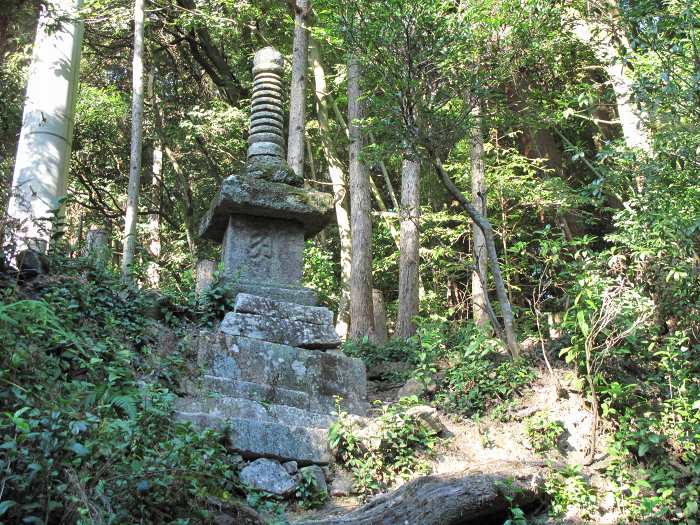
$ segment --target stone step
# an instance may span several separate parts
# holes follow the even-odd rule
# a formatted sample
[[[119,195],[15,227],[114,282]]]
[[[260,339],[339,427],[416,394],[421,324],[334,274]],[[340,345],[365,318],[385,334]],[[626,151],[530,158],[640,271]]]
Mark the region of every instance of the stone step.
[[[249,399],[227,396],[218,396],[216,397],[182,398],[176,402],[176,409],[187,413],[206,413],[212,416],[223,417],[229,419],[247,419],[262,422],[275,422],[285,425],[324,429],[330,428],[336,418],[330,415],[313,412],[295,407],[276,404],[267,404]]]
[[[333,312],[327,308],[315,306],[307,306],[244,293],[241,293],[237,296],[233,312],[249,314],[264,315],[280,319],[284,319],[317,325],[333,327]]]
[[[307,349],[330,349],[337,348],[340,344],[340,339],[331,324],[322,325],[298,320],[271,316],[234,312],[229,312],[225,316],[220,326],[220,331],[227,335],[234,336],[240,336]]]
[[[328,445],[328,429],[308,428],[301,426],[291,426],[276,422],[258,421],[247,419],[222,417],[200,412],[192,412],[178,411],[175,416],[182,421],[190,421],[197,426],[220,429],[226,432],[232,448],[247,458],[269,457],[282,461],[297,461],[300,465],[317,464],[327,464],[332,460],[332,455]]]
[[[335,409],[335,396],[342,397],[341,408],[356,415],[365,415],[368,407],[366,400],[367,392],[365,365],[361,360],[348,357],[336,352],[320,352],[238,336],[227,336],[222,333],[203,331],[198,338],[197,347],[199,363],[211,376],[306,393],[309,399],[309,409],[318,412],[329,413]]]
[[[314,410],[310,408],[310,401],[308,393],[299,391],[244,381],[240,381],[211,375],[204,375],[202,382],[203,389],[229,396],[249,399],[261,402],[265,404],[273,403],[308,410]]]

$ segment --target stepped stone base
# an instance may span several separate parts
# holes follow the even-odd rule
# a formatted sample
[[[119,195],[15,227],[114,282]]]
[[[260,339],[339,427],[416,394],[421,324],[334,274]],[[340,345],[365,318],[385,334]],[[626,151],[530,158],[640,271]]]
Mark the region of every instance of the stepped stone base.
[[[361,416],[366,414],[368,406],[365,365],[361,360],[348,357],[337,351],[325,352],[316,348],[335,348],[340,343],[332,327],[333,314],[325,308],[301,305],[240,293],[237,298],[234,312],[227,314],[218,331],[202,331],[197,340],[198,363],[205,370],[197,394],[179,401],[177,416],[199,425],[227,429],[233,448],[247,458],[264,457],[307,464],[327,464],[332,457],[327,443],[328,431],[335,419],[336,402],[344,411]]]

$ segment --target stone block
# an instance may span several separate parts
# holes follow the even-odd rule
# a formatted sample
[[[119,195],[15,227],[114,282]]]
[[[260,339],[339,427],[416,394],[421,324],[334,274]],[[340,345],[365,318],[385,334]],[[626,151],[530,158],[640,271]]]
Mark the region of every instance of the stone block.
[[[226,431],[230,440],[231,448],[246,458],[268,457],[283,461],[297,461],[300,465],[317,464],[328,464],[332,457],[327,445],[328,433],[327,429],[306,428],[298,426],[292,427],[278,423],[239,419],[224,418],[203,413],[196,413],[176,412],[177,418],[182,421],[189,421],[201,427],[215,428]]]
[[[332,325],[321,325],[269,316],[229,312],[224,318],[220,326],[220,331],[226,335],[233,336],[240,336],[307,349],[326,349],[337,348],[340,344],[340,340]]]
[[[236,298],[239,293],[248,293],[254,295],[262,296],[281,301],[295,303],[300,305],[313,306],[318,305],[318,297],[316,292],[311,289],[298,286],[291,286],[273,285],[269,283],[265,283],[249,281],[237,280],[230,283],[228,287],[232,301]]]
[[[273,404],[264,404],[258,401],[242,398],[226,396],[215,397],[181,398],[176,403],[177,410],[187,413],[206,413],[213,416],[231,419],[239,418],[259,421],[276,422],[290,426],[301,426],[309,428],[329,428],[335,420],[333,416],[313,412],[295,407]]]
[[[283,497],[289,495],[296,489],[297,481],[277,461],[264,458],[261,458],[254,461],[242,469],[240,473],[240,480],[246,485],[252,488]]]
[[[200,224],[200,235],[204,238],[219,242],[223,239],[230,215],[236,214],[251,215],[295,221],[301,224],[306,238],[312,237],[333,220],[334,202],[331,194],[295,187],[285,184],[248,176],[244,173],[227,177]]]
[[[276,386],[272,386],[231,379],[209,375],[205,375],[203,379],[203,388],[212,392],[216,392],[227,396],[240,397],[257,401],[266,404],[272,403],[294,407],[306,410],[310,410],[310,402],[308,393],[300,391],[287,389]]]
[[[262,315],[268,315],[275,318],[284,319],[325,326],[333,326],[333,312],[327,308],[323,307],[318,307],[306,306],[288,302],[275,300],[266,297],[262,297],[244,293],[240,293],[236,299],[234,311],[238,313],[244,313]]]
[[[334,410],[334,396],[342,396],[341,407],[351,413],[363,415],[367,412],[367,391],[365,365],[360,359],[309,350],[242,337],[228,336],[208,331],[201,331],[197,341],[198,363],[216,377],[267,385],[289,390],[304,392],[309,396],[309,409],[316,412],[329,413]]]
[[[224,272],[227,277],[235,280],[252,281],[274,284],[300,286],[303,266],[304,234],[301,224],[294,221],[242,215],[232,215],[229,219],[229,223],[223,241],[223,252]]]

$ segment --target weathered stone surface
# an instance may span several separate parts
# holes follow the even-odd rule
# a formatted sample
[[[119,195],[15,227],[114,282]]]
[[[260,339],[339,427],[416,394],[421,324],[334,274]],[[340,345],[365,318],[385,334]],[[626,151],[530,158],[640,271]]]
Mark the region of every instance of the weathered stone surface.
[[[202,259],[197,262],[196,269],[196,273],[195,294],[198,296],[211,286],[214,281],[217,264],[216,261],[208,259]]]
[[[310,410],[310,402],[308,393],[279,387],[226,378],[209,375],[205,375],[203,379],[203,387],[208,390],[232,397],[241,397],[261,402],[267,404],[272,403],[294,407],[306,410]]]
[[[308,477],[314,480],[314,494],[319,495],[317,494],[328,493],[328,489],[324,473],[322,469],[317,465],[309,465],[311,466],[304,467],[299,470],[300,475],[303,477]]]
[[[238,313],[244,313],[262,315],[267,315],[278,318],[325,326],[333,326],[333,312],[327,308],[323,307],[315,307],[305,306],[288,302],[278,301],[263,297],[242,293],[237,296],[234,311]]]
[[[296,461],[289,461],[287,462],[286,462],[282,465],[289,474],[292,475],[296,474],[298,471],[298,465]]]
[[[255,489],[280,496],[286,496],[292,493],[296,489],[297,482],[277,461],[261,458],[254,461],[242,469],[240,473],[240,480],[245,484]]]
[[[204,238],[219,242],[223,239],[229,216],[233,214],[242,214],[292,220],[301,223],[306,237],[312,237],[327,225],[333,218],[333,195],[291,186],[285,184],[252,177],[243,174],[227,177],[200,225],[200,235]]]
[[[303,265],[304,235],[301,225],[292,221],[242,215],[231,215],[223,241],[223,251],[224,273],[230,279],[274,284],[299,286],[301,281]]]
[[[16,257],[16,261],[20,276],[24,279],[32,279],[40,275],[44,275],[49,273],[49,259],[45,254],[33,249],[27,249],[19,252]]]
[[[233,299],[240,293],[248,293],[286,302],[292,302],[300,305],[313,306],[318,305],[318,298],[317,293],[313,290],[299,286],[292,286],[272,285],[268,283],[264,283],[247,281],[237,281],[229,285],[230,291]]]
[[[354,493],[354,479],[352,474],[345,470],[338,470],[336,472],[330,488],[330,495],[336,497],[343,497],[348,496]]]
[[[342,396],[341,407],[351,413],[363,415],[367,412],[367,391],[365,367],[361,360],[345,356],[309,350],[242,337],[233,337],[202,330],[197,340],[198,364],[211,371],[211,375],[232,380],[268,385],[307,393],[309,397],[309,409],[316,412],[329,413],[335,409],[334,396]]]
[[[177,401],[176,406],[179,411],[187,413],[206,413],[213,416],[232,419],[241,418],[258,421],[275,422],[291,426],[301,426],[311,428],[329,428],[336,419],[330,415],[317,413],[295,407],[273,404],[264,404],[258,401],[242,398],[226,396],[194,399],[190,398],[184,398]]]
[[[413,396],[421,396],[425,392],[425,388],[423,384],[419,381],[413,378],[411,378],[404,384],[398,392],[397,395],[398,398]]]
[[[246,419],[224,418],[203,413],[195,413],[177,412],[177,417],[181,420],[190,421],[199,426],[227,430],[232,449],[238,452],[245,457],[266,457],[286,461],[294,460],[303,465],[314,464],[326,464],[330,462],[332,457],[327,445],[328,430],[324,429],[298,427],[291,427],[279,423],[255,421]]]
[[[220,326],[220,331],[226,335],[240,336],[297,347],[311,349],[320,349],[335,348],[340,345],[340,340],[332,325],[322,325],[268,316],[230,312],[224,318]]]
[[[412,417],[421,422],[429,429],[438,434],[442,434],[447,430],[443,423],[440,420],[436,409],[433,407],[425,405],[412,406],[406,410],[405,414]]]

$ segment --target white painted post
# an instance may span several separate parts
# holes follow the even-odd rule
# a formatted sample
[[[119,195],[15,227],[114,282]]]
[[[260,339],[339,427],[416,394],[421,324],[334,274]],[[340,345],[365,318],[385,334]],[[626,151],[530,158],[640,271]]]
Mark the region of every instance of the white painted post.
[[[27,87],[22,126],[17,153],[13,178],[12,193],[8,211],[9,216],[21,224],[16,234],[21,248],[46,249],[50,238],[49,223],[44,222],[58,206],[59,199],[65,195],[67,173],[70,160],[75,102],[79,76],[83,29],[83,24],[75,17],[84,0],[50,0],[39,20]],[[55,18],[69,16],[71,20],[58,22]]]

